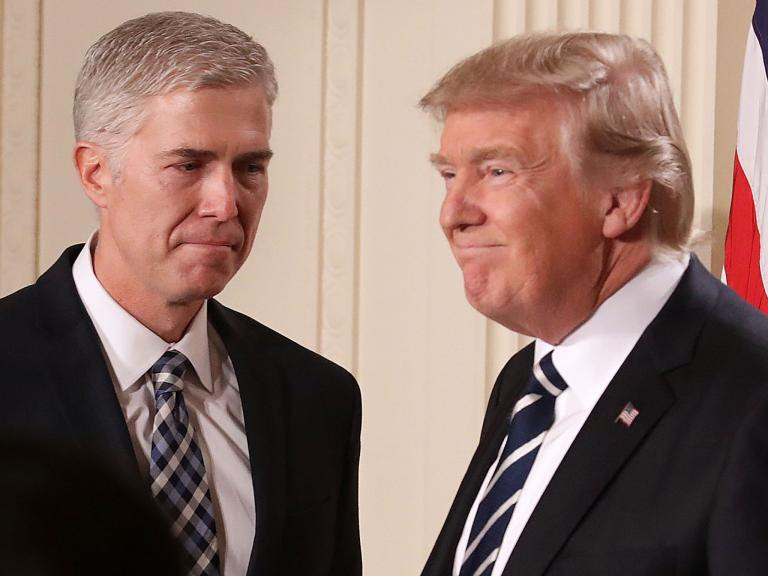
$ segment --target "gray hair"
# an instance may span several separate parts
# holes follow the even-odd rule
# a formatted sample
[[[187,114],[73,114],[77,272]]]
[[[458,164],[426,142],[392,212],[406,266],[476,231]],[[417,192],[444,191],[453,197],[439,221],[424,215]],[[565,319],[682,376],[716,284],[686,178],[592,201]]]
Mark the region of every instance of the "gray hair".
[[[441,120],[451,109],[488,105],[513,105],[542,94],[562,95],[564,105],[574,107],[576,142],[571,144],[583,173],[589,174],[590,170],[608,170],[615,176],[637,181],[652,180],[651,197],[641,224],[647,226],[653,242],[658,246],[676,250],[684,248],[690,240],[694,199],[690,162],[666,73],[661,59],[648,42],[622,35],[580,32],[521,35],[486,49],[458,63],[421,99],[420,106]]]
[[[278,88],[273,64],[264,48],[241,30],[213,18],[187,12],[160,12],[146,15],[126,22],[104,35],[88,49],[76,83],[73,111],[75,134],[77,141],[92,141],[104,147],[112,158],[140,128],[143,119],[145,99],[183,88],[190,89],[260,86],[270,108],[276,99]]]

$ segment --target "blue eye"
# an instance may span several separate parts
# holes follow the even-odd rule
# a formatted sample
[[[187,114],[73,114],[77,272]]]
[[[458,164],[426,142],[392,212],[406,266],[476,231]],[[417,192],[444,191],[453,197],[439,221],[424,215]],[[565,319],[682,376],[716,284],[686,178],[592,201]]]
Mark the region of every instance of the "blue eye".
[[[198,162],[187,162],[176,165],[177,169],[178,169],[184,172],[190,172],[196,170],[200,166]]]
[[[257,175],[266,173],[266,164],[262,162],[244,162],[236,162],[234,166],[235,171],[236,171],[247,176]]]

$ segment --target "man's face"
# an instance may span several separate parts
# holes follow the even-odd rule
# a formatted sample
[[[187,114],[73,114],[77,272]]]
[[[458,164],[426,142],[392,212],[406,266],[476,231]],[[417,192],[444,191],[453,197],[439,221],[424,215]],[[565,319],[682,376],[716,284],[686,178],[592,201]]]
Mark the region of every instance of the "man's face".
[[[146,118],[119,158],[119,176],[112,172],[105,182],[100,207],[101,223],[95,264],[97,274],[108,290],[164,304],[181,304],[205,299],[220,292],[245,261],[251,249],[268,190],[267,168],[269,160],[270,111],[261,88],[180,90],[152,98],[146,102]]]
[[[442,135],[440,153],[433,156],[433,162],[445,180],[446,190],[440,216],[440,223],[463,274],[466,297],[477,310],[511,329],[535,336],[546,334],[553,315],[574,313],[573,308],[588,305],[599,274],[603,240],[600,210],[591,191],[586,191],[563,147],[565,115],[562,104],[551,98],[539,98],[523,105],[496,107],[459,108],[448,112]]]

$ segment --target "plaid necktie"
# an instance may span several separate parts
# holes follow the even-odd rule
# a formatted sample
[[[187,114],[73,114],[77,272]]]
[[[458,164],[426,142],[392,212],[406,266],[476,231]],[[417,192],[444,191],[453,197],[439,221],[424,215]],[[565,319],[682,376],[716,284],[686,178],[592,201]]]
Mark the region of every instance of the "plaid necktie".
[[[513,511],[546,433],[554,421],[554,408],[556,398],[567,386],[553,365],[550,352],[536,365],[523,393],[513,408],[506,442],[498,464],[477,508],[459,576],[486,576],[491,573]]]
[[[188,359],[181,353],[175,350],[169,350],[152,366],[150,373],[155,393],[156,411],[152,437],[150,471],[152,494],[171,521],[174,532],[180,540],[188,556],[189,575],[219,576],[219,559],[213,510],[202,453],[194,438],[194,429],[189,419],[182,391],[184,374],[190,366]]]

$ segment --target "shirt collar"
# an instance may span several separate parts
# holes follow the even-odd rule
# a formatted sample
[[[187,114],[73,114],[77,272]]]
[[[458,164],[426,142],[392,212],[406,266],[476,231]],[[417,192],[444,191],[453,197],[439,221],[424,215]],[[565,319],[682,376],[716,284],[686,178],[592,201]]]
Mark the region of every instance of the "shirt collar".
[[[213,390],[209,347],[208,343],[207,300],[203,304],[179,343],[168,343],[142,324],[115,301],[98,280],[93,270],[92,251],[96,244],[99,232],[93,232],[73,265],[73,277],[79,295],[96,329],[120,388],[125,391],[145,374],[164,352],[172,348],[182,352],[190,361],[201,383],[209,392]]]
[[[628,356],[647,327],[656,316],[674,291],[689,263],[690,257],[688,253],[658,255],[639,273],[601,304],[589,319],[570,334],[559,345],[554,346],[539,339],[535,342],[535,362],[539,361],[546,353],[553,350],[553,361],[558,371],[584,407],[591,410]]]

